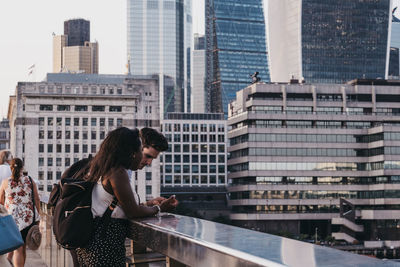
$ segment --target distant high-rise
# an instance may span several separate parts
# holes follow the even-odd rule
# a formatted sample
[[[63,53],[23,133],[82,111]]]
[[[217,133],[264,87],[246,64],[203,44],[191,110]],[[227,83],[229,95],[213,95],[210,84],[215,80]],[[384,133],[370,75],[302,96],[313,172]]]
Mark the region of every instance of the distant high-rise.
[[[399,64],[400,62],[399,52],[400,46],[400,19],[395,16],[394,13],[397,8],[397,6],[392,12],[392,18],[391,33],[390,52],[389,73],[388,72],[389,77],[398,78],[400,74]]]
[[[53,72],[66,72],[79,73],[96,74],[99,72],[98,67],[98,42],[90,42],[90,22],[83,19],[77,19],[73,20],[64,21],[64,32],[71,35],[53,35]]]
[[[293,77],[298,80],[303,77],[306,83],[341,83],[358,78],[383,78],[387,77],[389,61],[390,12],[391,0],[333,0],[329,1],[311,0],[269,0],[268,5],[268,30],[271,79],[272,82],[286,82]]]
[[[251,78],[248,76],[258,71],[260,79],[267,82],[270,80],[267,58],[265,31],[265,24],[262,0],[205,0],[206,16],[206,83],[208,112],[223,112],[227,115],[227,109],[228,103],[234,99],[237,91],[245,87],[251,83]]]
[[[145,75],[160,74],[160,77],[167,77],[172,78],[174,85],[174,90],[164,90],[163,84],[165,80],[161,79],[160,105],[163,105],[160,113],[161,117],[166,112],[190,111],[190,62],[192,31],[191,0],[159,1],[161,0],[127,0],[127,56],[129,59],[129,67],[132,74],[137,75]]]
[[[68,35],[68,46],[84,46],[85,42],[89,42],[90,40],[90,21],[82,19],[72,19],[70,20],[64,21],[64,35]]]
[[[191,79],[192,79],[191,83],[192,87],[191,94],[191,112],[196,113],[204,113],[205,111],[205,60],[205,39],[204,35],[194,34],[194,49],[192,53],[192,75]]]

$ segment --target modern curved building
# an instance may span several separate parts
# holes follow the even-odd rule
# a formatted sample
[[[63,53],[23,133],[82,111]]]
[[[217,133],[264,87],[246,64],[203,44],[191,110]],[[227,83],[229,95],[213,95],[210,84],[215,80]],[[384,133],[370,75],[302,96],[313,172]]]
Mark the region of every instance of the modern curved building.
[[[353,79],[365,78],[370,79],[380,78],[384,79],[388,77],[391,24],[392,17],[391,10],[392,0],[333,0],[329,1],[311,0],[268,0],[268,43],[271,78],[272,82],[288,82],[291,78],[304,79],[306,83],[343,83]]]

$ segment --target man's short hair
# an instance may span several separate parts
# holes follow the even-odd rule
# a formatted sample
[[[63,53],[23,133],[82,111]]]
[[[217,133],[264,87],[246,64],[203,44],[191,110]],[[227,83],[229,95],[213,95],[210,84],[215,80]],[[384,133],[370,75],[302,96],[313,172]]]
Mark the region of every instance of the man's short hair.
[[[143,147],[152,147],[158,151],[161,152],[166,151],[168,148],[168,142],[166,138],[160,133],[157,131],[151,128],[145,127],[140,130],[140,135]]]
[[[12,160],[13,157],[12,156],[11,152],[8,150],[1,150],[0,153],[0,164],[3,164],[7,162],[8,161]]]

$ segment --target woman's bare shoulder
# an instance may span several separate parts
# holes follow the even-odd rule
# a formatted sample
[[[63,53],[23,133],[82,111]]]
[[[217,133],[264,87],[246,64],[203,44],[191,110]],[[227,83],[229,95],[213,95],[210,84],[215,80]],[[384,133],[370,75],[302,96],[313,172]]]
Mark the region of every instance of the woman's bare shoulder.
[[[129,177],[127,171],[123,168],[114,168],[110,170],[104,178],[105,178],[111,181],[117,179],[125,178],[123,179],[129,179]]]

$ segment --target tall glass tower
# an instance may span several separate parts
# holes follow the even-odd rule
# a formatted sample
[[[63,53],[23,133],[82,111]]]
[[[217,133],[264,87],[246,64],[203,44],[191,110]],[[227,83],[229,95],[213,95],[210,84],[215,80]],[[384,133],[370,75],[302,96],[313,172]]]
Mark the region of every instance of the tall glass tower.
[[[268,0],[269,51],[270,55],[271,77],[271,82],[286,82],[293,77],[297,79],[304,78],[306,83],[341,83],[358,78],[386,78],[388,73],[390,28],[391,16],[391,0],[332,0],[328,1],[312,0]]]
[[[190,98],[190,61],[192,29],[191,4],[191,0],[127,0],[127,55],[129,63],[129,72],[135,75],[145,75],[158,74],[162,78],[160,82],[161,86],[160,98],[162,107],[161,114],[168,112],[190,111],[190,103],[187,102]],[[173,84],[173,88],[171,91],[171,80]],[[166,91],[163,85],[168,85]]]
[[[400,57],[399,53],[400,45],[400,19],[394,15],[395,11],[396,11],[397,7],[393,9],[392,14],[391,36],[390,50],[389,75],[390,78],[394,78],[398,79],[400,75]]]
[[[237,91],[247,86],[251,83],[250,75],[258,71],[262,81],[268,82],[270,79],[267,61],[265,30],[265,24],[262,0],[205,0],[206,16],[206,70],[207,110],[210,112],[223,112],[227,115],[227,107],[230,101],[235,99]]]

